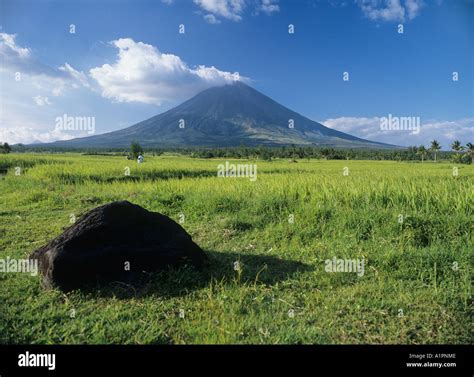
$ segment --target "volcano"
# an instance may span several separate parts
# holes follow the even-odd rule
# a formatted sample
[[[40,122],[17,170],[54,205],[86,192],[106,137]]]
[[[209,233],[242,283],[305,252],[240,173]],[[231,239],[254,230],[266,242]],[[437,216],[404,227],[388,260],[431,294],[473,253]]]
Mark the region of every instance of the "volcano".
[[[206,89],[185,102],[165,112],[124,129],[99,135],[55,142],[49,145],[76,148],[122,148],[129,147],[132,141],[137,141],[144,147],[212,147],[255,146],[261,145],[268,146],[296,145],[303,146],[320,146],[340,148],[370,148],[374,149],[393,148],[391,145],[364,140],[327,127],[287,108],[242,82],[238,82]]]

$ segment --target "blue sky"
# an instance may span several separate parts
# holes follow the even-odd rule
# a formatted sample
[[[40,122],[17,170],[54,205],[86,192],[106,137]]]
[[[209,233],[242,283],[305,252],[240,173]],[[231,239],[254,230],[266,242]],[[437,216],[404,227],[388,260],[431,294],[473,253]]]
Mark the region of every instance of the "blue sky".
[[[0,58],[0,140],[12,143],[65,139],[87,135],[81,130],[60,131],[55,128],[55,118],[64,116],[94,116],[97,134],[126,127],[171,108],[207,87],[232,82],[236,72],[252,86],[286,106],[327,126],[368,139],[402,145],[427,144],[436,137],[445,148],[455,138],[465,143],[473,141],[474,119],[474,1],[384,0],[298,0],[288,1],[266,0],[68,1],[46,1],[0,0]],[[420,117],[421,132],[380,130],[380,117]],[[343,81],[343,72],[349,72],[349,81]],[[294,25],[294,34],[287,32],[290,24]],[[453,81],[453,72],[457,72],[458,80]],[[179,33],[180,24],[184,26],[184,33]],[[399,33],[399,25],[403,25],[403,33]]]

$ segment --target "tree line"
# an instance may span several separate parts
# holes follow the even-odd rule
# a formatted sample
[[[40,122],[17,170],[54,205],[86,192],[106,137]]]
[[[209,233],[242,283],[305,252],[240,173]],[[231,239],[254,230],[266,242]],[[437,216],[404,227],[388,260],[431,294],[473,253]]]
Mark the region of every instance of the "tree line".
[[[474,152],[474,145],[468,142],[464,147],[458,139],[451,144],[452,151],[442,151],[440,143],[436,140],[433,140],[427,149],[424,145],[408,147],[404,149],[386,150],[354,149],[342,149],[323,147],[306,146],[274,147],[261,147],[207,148],[197,148],[187,152],[191,157],[204,158],[238,158],[270,160],[276,158],[283,158],[292,160],[303,159],[351,160],[383,160],[406,161],[424,161],[430,159],[434,161],[443,160],[452,160],[453,162],[470,164],[472,163]]]
[[[31,147],[16,144],[13,149],[6,143],[0,145],[0,153],[8,153],[12,150],[16,152],[27,152],[31,151],[40,152],[76,152],[96,155],[105,154],[120,155],[129,158],[136,158],[139,153],[158,156],[164,153],[175,153],[189,156],[193,158],[214,158],[259,159],[269,161],[276,158],[293,160],[304,159],[351,160],[382,160],[405,161],[419,161],[424,162],[428,160],[436,161],[441,160],[450,160],[457,163],[464,163],[469,164],[473,162],[474,146],[471,142],[464,145],[457,139],[450,146],[452,151],[441,151],[442,146],[437,140],[433,140],[428,148],[422,145],[396,149],[345,149],[316,146],[266,146],[250,147],[246,146],[232,147],[208,147],[168,148],[152,148],[142,147],[138,141],[132,141],[130,148],[77,148],[43,147],[39,146]]]

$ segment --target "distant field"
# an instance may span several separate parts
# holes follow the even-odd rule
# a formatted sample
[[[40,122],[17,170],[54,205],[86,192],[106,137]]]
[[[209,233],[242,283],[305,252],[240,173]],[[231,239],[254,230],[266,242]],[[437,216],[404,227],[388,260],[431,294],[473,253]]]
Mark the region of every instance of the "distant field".
[[[0,343],[272,343],[410,343],[474,343],[472,285],[474,255],[472,237],[474,206],[473,200],[474,166],[459,165],[456,177],[451,163],[420,163],[302,160],[297,162],[234,160],[229,162],[257,164],[258,179],[253,183],[247,178],[217,178],[217,166],[226,160],[201,160],[175,156],[149,157],[141,166],[122,157],[38,154],[24,155],[0,155],[0,166],[6,174],[0,181],[0,258],[23,258],[62,232],[70,223],[70,218],[107,202],[126,199],[149,210],[158,211],[178,221],[184,215],[183,226],[211,258],[210,268],[202,272],[185,269],[155,275],[149,284],[140,288],[114,283],[94,293],[47,291],[41,288],[40,278],[24,274],[0,273]],[[325,260],[334,258],[365,259],[364,276],[346,272],[325,272]],[[236,260],[243,266],[240,272],[233,270]],[[347,166],[348,176],[342,175]]]

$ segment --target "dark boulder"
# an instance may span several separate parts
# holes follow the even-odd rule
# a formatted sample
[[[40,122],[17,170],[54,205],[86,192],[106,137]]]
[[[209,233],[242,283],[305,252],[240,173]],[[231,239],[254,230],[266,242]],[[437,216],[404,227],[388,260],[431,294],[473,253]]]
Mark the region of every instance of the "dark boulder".
[[[48,287],[57,287],[65,291],[113,281],[130,281],[146,272],[158,271],[171,267],[177,267],[187,264],[200,268],[205,264],[207,257],[200,247],[193,242],[190,235],[178,224],[166,216],[150,211],[126,201],[120,201],[98,207],[85,214],[59,236],[46,245],[33,252],[29,258],[39,260],[39,269],[43,277],[44,284]]]

